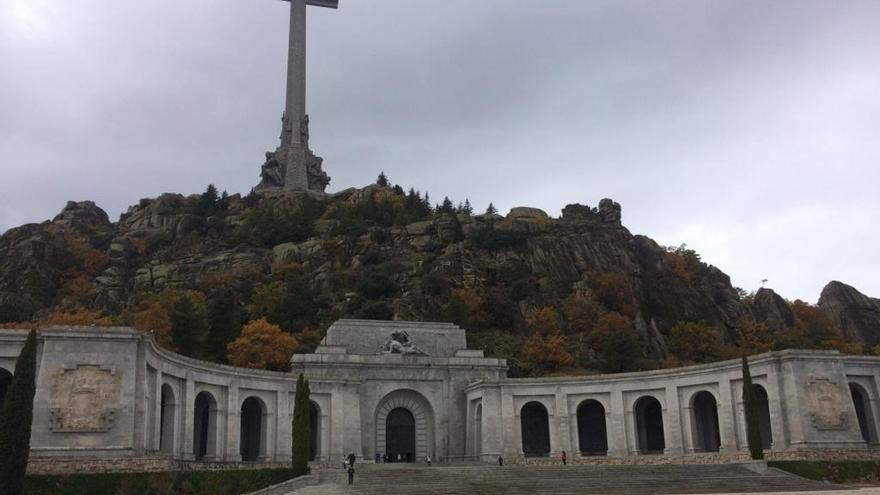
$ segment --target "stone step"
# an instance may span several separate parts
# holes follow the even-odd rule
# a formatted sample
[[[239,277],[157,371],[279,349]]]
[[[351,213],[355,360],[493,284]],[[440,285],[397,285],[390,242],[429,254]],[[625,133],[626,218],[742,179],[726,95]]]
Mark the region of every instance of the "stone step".
[[[563,495],[589,493],[599,493],[615,495],[769,492],[796,492],[846,489],[846,487],[817,483],[772,468],[762,475],[739,465],[720,465],[584,466],[518,466],[470,465],[449,467],[439,466],[430,467],[403,464],[363,465],[357,467],[354,486],[344,486],[348,494],[377,495],[391,493],[416,493],[430,495],[482,494],[539,495],[546,494]],[[321,487],[307,493],[333,493],[334,487],[346,485],[346,473],[341,469],[320,471]]]

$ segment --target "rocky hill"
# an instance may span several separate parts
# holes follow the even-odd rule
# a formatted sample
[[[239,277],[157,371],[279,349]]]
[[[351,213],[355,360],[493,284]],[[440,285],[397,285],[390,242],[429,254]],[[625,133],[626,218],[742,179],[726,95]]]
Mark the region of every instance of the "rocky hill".
[[[202,341],[213,353],[196,349],[178,350],[221,361],[225,347],[247,320],[265,317],[299,339],[301,352],[313,347],[330,321],[346,316],[381,319],[452,320],[468,329],[471,342],[492,354],[510,357],[514,375],[597,369],[615,371],[715,359],[750,350],[785,347],[831,347],[860,352],[880,344],[880,302],[836,281],[824,288],[818,307],[787,301],[766,288],[749,295],[731,285],[729,277],[685,247],[667,249],[645,236],[631,234],[621,223],[621,206],[606,198],[595,207],[568,204],[557,219],[533,208],[514,208],[505,216],[473,213],[468,205],[455,207],[448,201],[435,208],[418,192],[374,185],[330,195],[297,192],[220,196],[211,188],[202,195],[167,194],[135,204],[114,223],[93,202],[70,202],[52,221],[13,228],[0,237],[0,323],[23,321],[122,323],[157,331],[168,347],[177,345],[168,335],[175,300],[191,297],[210,330]]]

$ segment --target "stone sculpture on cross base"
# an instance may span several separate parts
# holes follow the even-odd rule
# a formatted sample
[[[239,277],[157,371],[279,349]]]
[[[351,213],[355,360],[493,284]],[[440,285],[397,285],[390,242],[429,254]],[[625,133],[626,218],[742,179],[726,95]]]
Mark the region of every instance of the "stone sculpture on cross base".
[[[285,111],[282,118],[281,144],[275,151],[266,153],[266,160],[261,169],[261,182],[257,185],[257,190],[277,189],[313,190],[323,192],[330,181],[330,177],[322,170],[323,159],[315,155],[309,147],[309,118],[305,111],[306,88],[306,9],[307,5],[338,8],[338,0],[288,0],[291,4],[290,31],[286,101]]]

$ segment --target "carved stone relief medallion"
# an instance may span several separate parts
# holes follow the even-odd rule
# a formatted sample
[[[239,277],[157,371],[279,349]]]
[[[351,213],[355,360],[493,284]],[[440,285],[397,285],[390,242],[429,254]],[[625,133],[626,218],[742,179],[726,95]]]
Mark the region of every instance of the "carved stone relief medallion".
[[[116,369],[90,364],[81,364],[73,366],[66,366],[58,371],[52,379],[50,406],[49,429],[54,432],[75,432],[79,433],[96,432],[104,432],[113,428],[120,401],[121,373]]]

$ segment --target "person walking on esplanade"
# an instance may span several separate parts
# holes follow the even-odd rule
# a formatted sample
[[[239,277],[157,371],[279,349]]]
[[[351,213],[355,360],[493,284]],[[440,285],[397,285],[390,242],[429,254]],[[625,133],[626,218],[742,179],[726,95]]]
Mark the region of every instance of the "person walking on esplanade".
[[[498,462],[499,466],[503,466],[503,457],[499,455],[498,458]]]
[[[354,476],[355,471],[353,465],[349,465],[347,473],[348,473],[348,484],[351,485],[353,484]]]
[[[566,465],[567,463],[567,455],[565,451],[563,450],[561,454],[561,458],[563,465]]]

